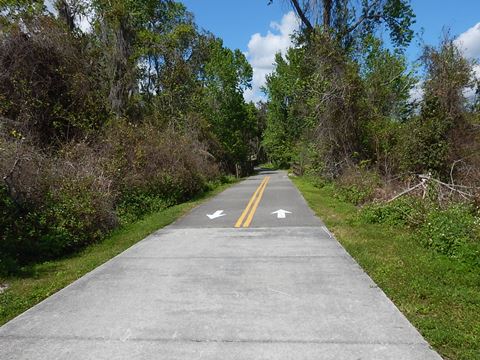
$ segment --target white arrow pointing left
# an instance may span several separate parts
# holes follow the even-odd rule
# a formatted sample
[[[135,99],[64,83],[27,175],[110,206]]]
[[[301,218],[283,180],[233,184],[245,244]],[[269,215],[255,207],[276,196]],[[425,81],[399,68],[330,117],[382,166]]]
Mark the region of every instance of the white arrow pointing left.
[[[223,210],[217,210],[215,213],[211,214],[207,214],[207,216],[210,218],[208,219],[213,219],[227,215],[223,213]]]
[[[286,214],[291,214],[291,212],[286,210],[280,209],[274,212],[271,213],[273,214],[277,214],[277,218],[286,218]]]

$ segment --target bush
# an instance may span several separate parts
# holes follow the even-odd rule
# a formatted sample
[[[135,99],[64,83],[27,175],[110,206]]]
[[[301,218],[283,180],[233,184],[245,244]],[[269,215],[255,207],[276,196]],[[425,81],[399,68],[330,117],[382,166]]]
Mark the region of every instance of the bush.
[[[83,144],[72,147],[67,147],[56,156],[42,154],[38,149],[27,145],[17,146],[2,142],[5,157],[0,164],[0,176],[7,176],[5,182],[0,187],[0,223],[2,231],[0,235],[0,252],[3,263],[9,265],[3,267],[3,272],[8,272],[15,267],[29,262],[48,259],[69,253],[101,239],[105,233],[116,226],[117,222],[114,210],[113,194],[110,190],[110,181],[106,179],[94,151]]]
[[[79,177],[64,177],[58,187],[47,195],[45,203],[40,209],[38,220],[44,233],[39,240],[39,252],[43,257],[50,258],[59,256],[79,249],[87,245],[102,239],[105,234],[116,226],[117,219],[113,209],[113,200],[108,192],[98,188],[95,183],[98,179],[91,177]]]
[[[419,232],[420,240],[423,244],[442,254],[454,257],[462,257],[468,253],[467,249],[471,250],[475,248],[479,249],[479,218],[475,216],[472,207],[462,204],[456,204],[444,209],[433,208],[427,215],[424,223],[421,227]]]
[[[163,129],[147,124],[133,124],[120,122],[111,127],[108,131],[104,146],[104,156],[108,159],[107,166],[113,180],[113,187],[118,190],[117,203],[119,213],[123,221],[130,221],[136,219],[149,212],[154,211],[190,198],[205,189],[208,181],[218,178],[219,174],[218,167],[195,134],[181,134],[168,129]]]
[[[424,222],[425,214],[425,206],[419,199],[412,197],[403,197],[389,203],[374,203],[366,205],[361,209],[360,218],[364,223],[382,223],[391,225],[416,226]]]
[[[4,134],[0,139],[0,178],[6,178],[0,187],[0,272],[10,272],[21,264],[53,258],[68,254],[101,239],[120,223],[125,224],[136,220],[148,213],[159,210],[185,200],[207,189],[219,176],[218,167],[194,134],[183,134],[145,124],[133,125],[119,121],[108,130],[101,142],[81,142],[65,144],[51,152],[43,151],[21,139]]]
[[[366,202],[372,199],[376,188],[379,184],[379,179],[377,173],[361,168],[348,168],[336,182],[336,195],[340,200],[352,203],[358,205]]]
[[[466,204],[458,203],[443,209],[431,202],[427,202],[415,197],[402,197],[390,203],[375,203],[364,206],[359,213],[360,220],[366,223],[380,223],[398,226],[408,226],[415,229],[414,235],[425,246],[431,248],[438,253],[480,265],[480,217],[472,206]]]
[[[117,205],[117,213],[121,223],[125,225],[141,218],[143,215],[164,209],[175,204],[174,199],[166,199],[157,195],[153,195],[143,192],[123,193],[120,201]]]

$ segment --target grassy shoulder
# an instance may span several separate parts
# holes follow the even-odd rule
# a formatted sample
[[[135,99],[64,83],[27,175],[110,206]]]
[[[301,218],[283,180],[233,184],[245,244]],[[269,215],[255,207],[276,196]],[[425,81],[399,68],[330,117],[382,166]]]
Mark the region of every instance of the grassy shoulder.
[[[0,278],[0,284],[8,284],[8,289],[0,294],[0,326],[82,276],[125,250],[155,231],[166,226],[185,214],[200,203],[224,190],[232,183],[220,185],[190,201],[153,213],[136,222],[115,231],[103,241],[92,245],[78,253],[66,258],[33,265],[25,268],[22,273],[14,277]]]
[[[477,269],[443,255],[435,253],[421,245],[410,230],[406,227],[383,224],[365,224],[358,219],[358,210],[354,205],[342,201],[335,197],[334,188],[328,185],[321,188],[316,187],[304,177],[292,179],[311,207],[335,235],[338,240],[422,334],[426,339],[444,358],[464,360],[480,359],[480,274]]]

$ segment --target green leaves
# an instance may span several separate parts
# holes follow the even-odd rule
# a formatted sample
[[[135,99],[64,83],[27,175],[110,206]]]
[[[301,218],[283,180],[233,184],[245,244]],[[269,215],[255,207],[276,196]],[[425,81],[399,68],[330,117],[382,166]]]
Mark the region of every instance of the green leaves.
[[[305,107],[303,101],[308,101],[306,90],[308,84],[310,80],[305,70],[304,48],[292,48],[288,50],[285,60],[280,54],[276,54],[276,68],[275,72],[267,77],[266,91],[269,97],[267,120],[267,124],[264,135],[263,144],[271,161],[279,166],[287,166],[296,154],[296,147],[305,129],[310,127],[304,117],[299,114],[304,113],[309,107]]]
[[[234,51],[224,47],[222,41],[218,39],[211,39],[208,44],[208,60],[205,66],[205,97],[203,105],[203,112],[211,126],[211,130],[223,149],[226,159],[231,167],[238,163],[247,166],[249,156],[253,154],[252,142],[256,134],[255,124],[256,120],[252,112],[245,103],[243,96],[243,91],[251,86],[252,70],[243,53],[238,49]]]
[[[388,0],[383,9],[385,22],[390,30],[390,37],[395,45],[402,47],[406,47],[413,40],[414,33],[411,27],[415,22],[415,15],[409,1],[401,0]]]

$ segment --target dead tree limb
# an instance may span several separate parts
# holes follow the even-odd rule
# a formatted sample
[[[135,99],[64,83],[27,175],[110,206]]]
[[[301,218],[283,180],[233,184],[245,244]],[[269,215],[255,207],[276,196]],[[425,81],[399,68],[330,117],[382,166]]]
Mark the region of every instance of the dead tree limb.
[[[423,182],[420,182],[420,183],[406,190],[395,196],[386,202],[389,203],[395,200],[400,197],[409,193],[423,185],[424,185]]]

